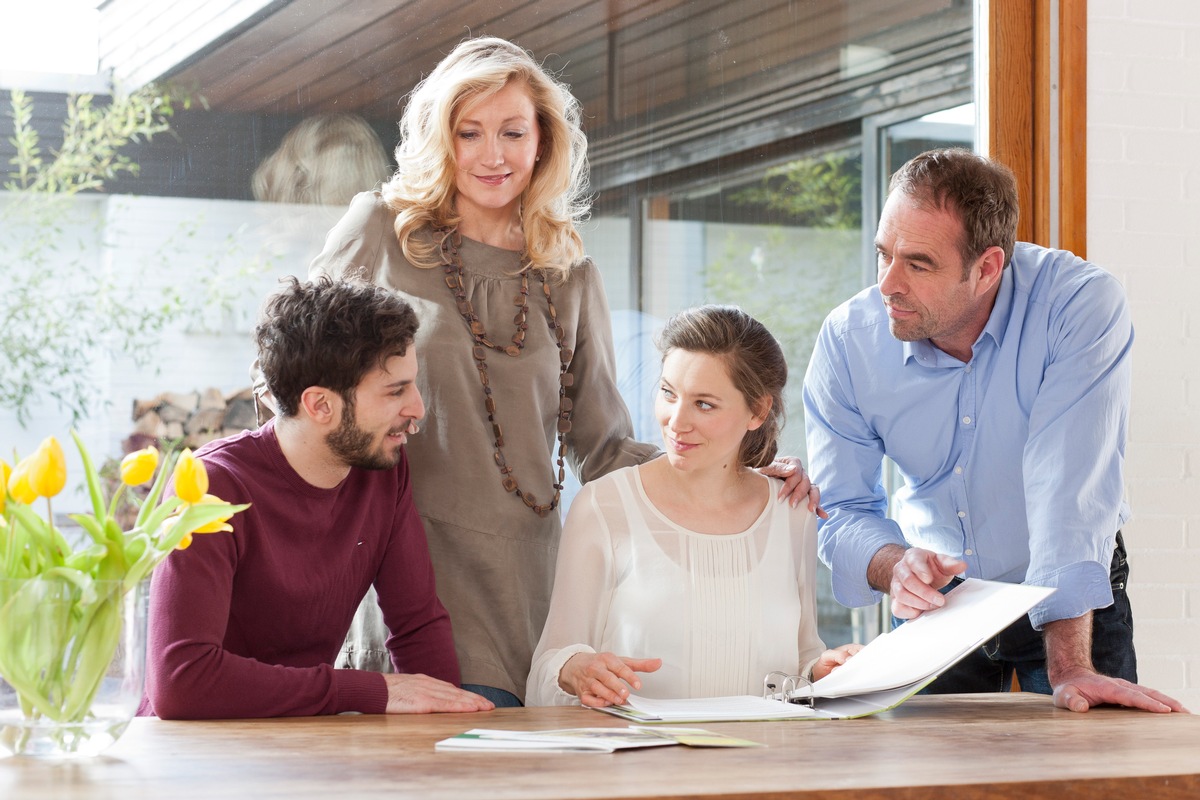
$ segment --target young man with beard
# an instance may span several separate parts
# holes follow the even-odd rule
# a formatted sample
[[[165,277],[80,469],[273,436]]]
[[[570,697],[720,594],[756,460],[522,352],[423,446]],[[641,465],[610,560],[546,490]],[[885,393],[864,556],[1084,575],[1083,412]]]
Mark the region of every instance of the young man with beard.
[[[208,444],[195,453],[207,469],[212,494],[251,507],[231,520],[233,532],[196,537],[188,551],[173,554],[155,572],[151,591],[147,694],[141,712],[176,719],[300,716],[349,712],[380,713],[470,712],[491,709],[490,701],[462,690],[448,614],[437,597],[422,524],[414,506],[404,443],[425,411],[416,383],[417,364],[412,341],[418,324],[412,308],[393,293],[369,284],[323,279],[305,284],[293,280],[268,301],[256,333],[260,366],[281,413],[260,428]],[[373,584],[391,635],[386,642],[398,674],[332,668],[358,604]]]

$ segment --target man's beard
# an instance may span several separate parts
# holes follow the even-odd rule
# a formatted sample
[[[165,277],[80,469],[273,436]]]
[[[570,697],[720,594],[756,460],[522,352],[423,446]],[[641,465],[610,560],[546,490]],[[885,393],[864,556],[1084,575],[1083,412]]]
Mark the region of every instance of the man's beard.
[[[353,402],[346,402],[343,406],[342,417],[338,428],[327,435],[326,442],[333,454],[349,466],[369,470],[385,470],[394,468],[402,459],[402,449],[397,447],[394,455],[390,456],[380,448],[373,449],[374,438],[367,432],[358,427]]]

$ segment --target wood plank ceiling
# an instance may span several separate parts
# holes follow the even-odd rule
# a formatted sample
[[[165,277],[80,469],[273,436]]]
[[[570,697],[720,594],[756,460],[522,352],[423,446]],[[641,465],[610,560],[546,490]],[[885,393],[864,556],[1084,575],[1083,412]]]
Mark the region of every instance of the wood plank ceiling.
[[[213,110],[290,115],[345,111],[376,119],[396,120],[406,94],[461,38],[492,34],[518,42],[563,76],[583,104],[593,128],[621,122],[680,101],[702,101],[706,93],[744,90],[786,67],[790,84],[839,70],[843,44],[854,42],[883,47],[890,26],[939,14],[962,0],[754,0],[472,0],[452,5],[443,0],[293,0],[271,4],[267,13],[164,76],[203,95]]]
[[[294,0],[168,77],[203,94],[212,108],[224,111],[279,113],[353,111],[369,118],[397,117],[405,94],[463,37],[482,35],[497,35],[523,44],[556,71],[566,67],[575,92],[588,94],[592,104],[603,97],[609,34],[669,14],[688,0],[483,0],[450,5],[441,0]]]

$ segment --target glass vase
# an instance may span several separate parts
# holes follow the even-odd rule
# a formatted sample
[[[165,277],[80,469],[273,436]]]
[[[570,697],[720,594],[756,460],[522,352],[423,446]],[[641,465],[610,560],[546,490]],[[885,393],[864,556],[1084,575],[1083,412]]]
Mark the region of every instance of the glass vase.
[[[148,582],[142,582],[127,590],[123,582],[83,579],[75,572],[67,577],[47,574],[27,579],[0,579],[0,749],[21,757],[68,759],[94,756],[117,741],[138,709],[144,686],[148,592]]]

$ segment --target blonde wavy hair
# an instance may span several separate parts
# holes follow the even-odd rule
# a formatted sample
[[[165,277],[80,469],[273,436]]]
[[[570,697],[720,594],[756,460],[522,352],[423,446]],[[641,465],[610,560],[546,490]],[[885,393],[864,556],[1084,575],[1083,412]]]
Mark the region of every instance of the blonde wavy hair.
[[[321,114],[304,119],[285,135],[278,149],[265,159],[254,172],[252,180],[253,195],[256,200],[285,203],[304,203],[345,206],[359,192],[372,190],[389,176],[390,164],[387,154],[378,136],[366,121],[355,114]]]
[[[406,258],[417,267],[431,268],[440,264],[440,243],[413,236],[423,228],[454,228],[461,220],[454,207],[456,180],[454,132],[465,106],[471,101],[494,94],[514,80],[527,85],[538,117],[541,151],[530,182],[520,201],[527,265],[565,278],[572,265],[585,255],[576,226],[589,212],[587,142],[581,128],[581,106],[567,86],[548,74],[525,49],[500,38],[482,37],[463,41],[413,90],[400,122],[401,137],[395,153],[398,169],[382,190],[383,200],[397,213],[395,231]]]

